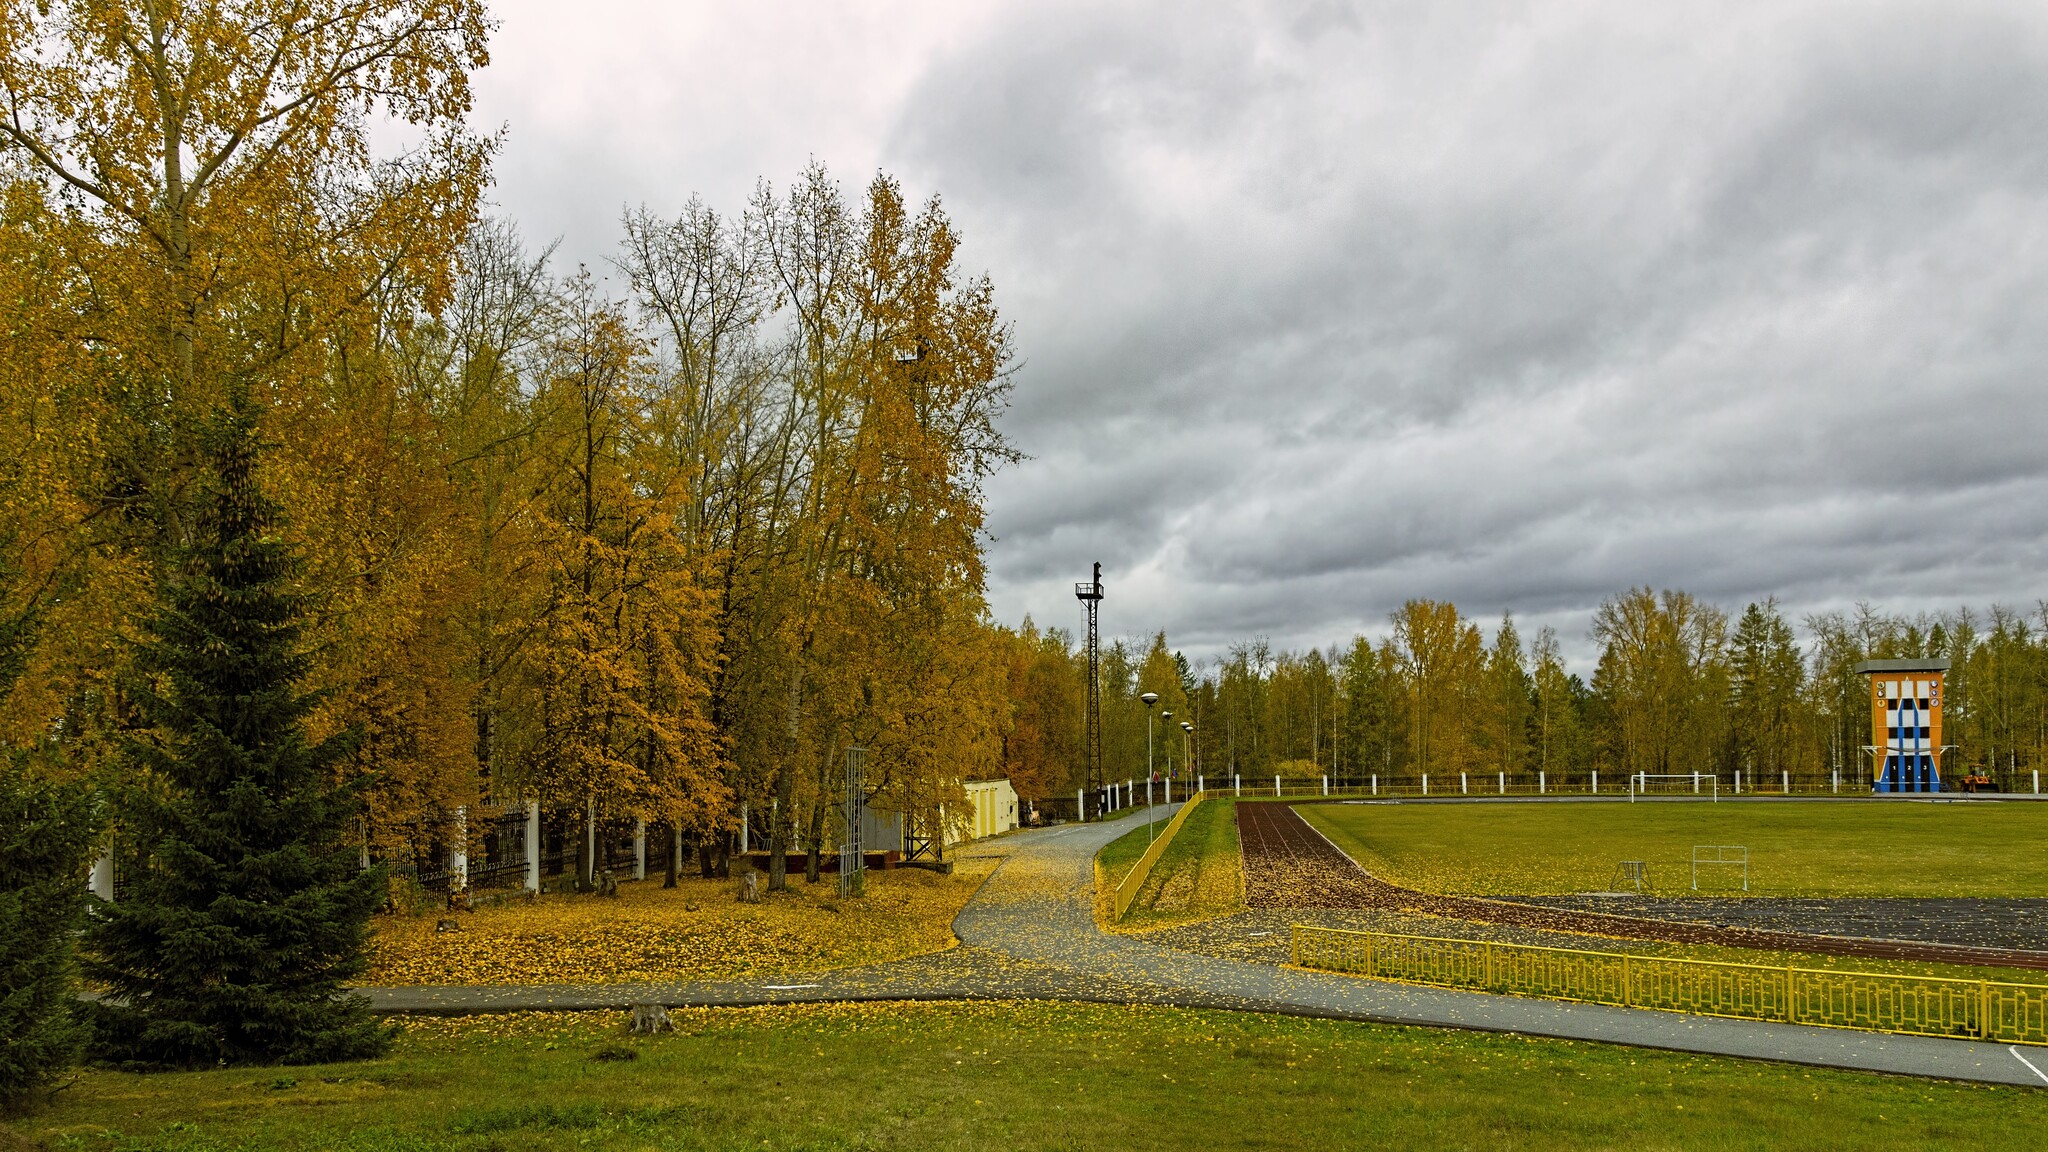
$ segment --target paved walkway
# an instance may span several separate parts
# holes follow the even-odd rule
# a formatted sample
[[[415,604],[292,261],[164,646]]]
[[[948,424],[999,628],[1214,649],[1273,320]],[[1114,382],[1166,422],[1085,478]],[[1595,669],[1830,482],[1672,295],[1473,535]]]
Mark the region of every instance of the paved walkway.
[[[1007,857],[953,923],[962,946],[947,952],[886,965],[779,979],[755,978],[656,985],[363,988],[379,1011],[460,1014],[545,1008],[586,1009],[654,1002],[669,1005],[730,1005],[853,999],[1043,998],[1242,1009],[1415,1025],[1475,1029],[1882,1072],[2048,1087],[2048,1050],[2008,1048],[2002,1045],[1721,1019],[1409,986],[1193,954],[1134,937],[1102,934],[1093,922],[1093,855],[1130,826],[1120,821],[1104,825],[1068,825],[1016,834],[978,849]]]

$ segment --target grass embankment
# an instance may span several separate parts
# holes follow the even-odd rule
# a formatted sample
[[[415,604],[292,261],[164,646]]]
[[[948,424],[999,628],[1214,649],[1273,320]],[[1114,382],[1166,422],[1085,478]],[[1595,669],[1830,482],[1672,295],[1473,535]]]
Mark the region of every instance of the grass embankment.
[[[1645,860],[1656,896],[1692,895],[1689,864],[1693,845],[1747,845],[1750,896],[2048,896],[2048,855],[2039,848],[2048,835],[2048,805],[2016,802],[1915,803],[1906,801],[1764,802],[1724,800],[1720,802],[1588,803],[1563,802],[1305,805],[1297,810],[1369,871],[1393,883],[1442,894],[1551,895],[1606,889],[1619,860]],[[1700,895],[1740,895],[1740,869],[1702,868]]]
[[[766,894],[759,904],[737,902],[737,881],[685,878],[676,889],[663,889],[659,880],[622,883],[617,899],[561,894],[453,915],[461,929],[439,933],[435,922],[448,913],[377,918],[372,969],[360,980],[365,985],[521,984],[668,981],[762,973],[805,972],[893,960],[952,947],[951,921],[997,862],[985,859],[960,859],[950,877],[915,868],[868,872],[866,896],[840,902],[833,875],[812,886],[794,874],[789,892]]]
[[[1198,803],[1154,867],[1120,927],[1129,931],[1161,928],[1229,914],[1243,908],[1242,865],[1233,801],[1213,799]],[[1105,846],[1097,855],[1099,905],[1106,927],[1115,889],[1148,849],[1152,835],[1165,832],[1167,821],[1162,817],[1152,831],[1142,826]]]
[[[572,1147],[595,1149],[933,1148],[1011,1152],[1078,1148],[1737,1148],[1952,1147],[2034,1149],[2048,1124],[2048,1092],[1923,1081],[1510,1036],[1154,1007],[986,1003],[946,1005],[877,1004],[676,1011],[679,1034],[635,1039],[623,1035],[623,1013],[411,1020],[391,1057],[357,1064],[149,1075],[87,1071],[42,1114],[11,1124],[14,1133],[52,1148],[146,1152],[226,1149],[469,1150]]]

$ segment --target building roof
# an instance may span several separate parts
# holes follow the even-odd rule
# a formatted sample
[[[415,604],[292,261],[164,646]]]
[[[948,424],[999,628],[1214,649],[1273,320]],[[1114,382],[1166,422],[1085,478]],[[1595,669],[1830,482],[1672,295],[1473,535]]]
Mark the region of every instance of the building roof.
[[[1913,659],[1890,659],[1861,661],[1853,666],[1853,672],[1860,674],[1895,672],[1944,672],[1950,669],[1952,663],[1946,658],[1917,658]]]

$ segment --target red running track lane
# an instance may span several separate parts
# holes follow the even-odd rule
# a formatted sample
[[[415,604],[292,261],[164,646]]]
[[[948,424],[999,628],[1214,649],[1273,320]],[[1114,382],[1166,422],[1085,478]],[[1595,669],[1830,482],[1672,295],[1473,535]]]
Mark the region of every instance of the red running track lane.
[[[1365,909],[1419,913],[1438,917],[1553,932],[1867,958],[1900,959],[1968,965],[2048,970],[2048,952],[1844,937],[1719,926],[1547,908],[1499,900],[1431,894],[1403,888],[1372,877],[1297,814],[1292,804],[1277,802],[1241,802],[1236,805],[1248,903],[1251,907]]]

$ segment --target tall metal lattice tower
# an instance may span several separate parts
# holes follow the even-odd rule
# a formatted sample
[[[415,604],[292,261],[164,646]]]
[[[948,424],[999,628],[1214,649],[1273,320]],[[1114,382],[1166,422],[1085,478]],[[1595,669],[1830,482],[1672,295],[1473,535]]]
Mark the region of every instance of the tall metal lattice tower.
[[[1101,578],[1101,563],[1096,561],[1093,566],[1092,582],[1075,584],[1075,594],[1085,607],[1087,630],[1086,638],[1088,669],[1085,752],[1087,776],[1085,796],[1096,796],[1103,784],[1100,702],[1098,608],[1104,594]],[[1085,808],[1078,815],[1085,820]]]
[[[843,805],[843,829],[839,870],[839,894],[844,899],[864,894],[864,763],[867,749],[855,747],[848,750]]]

